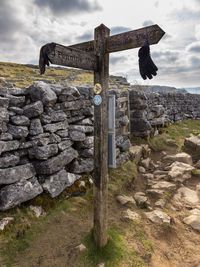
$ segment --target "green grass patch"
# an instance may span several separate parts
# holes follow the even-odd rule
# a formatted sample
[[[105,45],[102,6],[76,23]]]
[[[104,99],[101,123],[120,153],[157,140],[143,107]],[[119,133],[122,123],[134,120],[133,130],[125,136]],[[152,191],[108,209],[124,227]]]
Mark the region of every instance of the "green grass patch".
[[[134,250],[131,250],[127,247],[125,242],[121,234],[115,229],[109,229],[108,234],[108,242],[106,246],[102,248],[98,248],[94,242],[93,235],[93,231],[90,232],[86,237],[84,241],[84,245],[85,243],[87,250],[83,253],[85,254],[81,255],[80,260],[84,265],[81,266],[94,267],[95,267],[100,263],[104,263],[106,267],[119,267],[123,266],[123,262],[127,262],[127,260],[131,262],[131,266],[134,267],[145,267],[144,263]]]
[[[196,135],[200,134],[200,120],[186,120],[178,122],[168,125],[168,127],[161,128],[160,131],[162,133],[157,136],[144,139],[136,137],[131,137],[132,144],[135,145],[148,144],[151,149],[158,152],[164,150],[168,150],[181,151],[182,147],[183,147],[184,141],[185,138],[190,136],[190,134]]]
[[[9,216],[14,216],[14,222],[8,225],[2,233],[0,233],[0,237],[3,242],[1,246],[0,253],[4,261],[5,266],[8,267],[13,266],[16,257],[19,253],[22,254],[30,245],[32,240],[36,238],[41,231],[45,231],[46,224],[49,222],[52,217],[56,217],[61,211],[70,211],[71,204],[70,200],[64,199],[60,200],[51,199],[46,196],[40,196],[30,203],[33,205],[40,205],[48,212],[46,216],[37,218],[35,216],[30,210],[26,204],[19,208],[14,209],[10,211],[1,214],[2,217]]]
[[[131,231],[133,233],[134,239],[138,244],[140,248],[140,255],[147,263],[151,257],[151,256],[153,252],[153,244],[151,240],[150,240],[145,232],[142,222],[132,222],[129,231]]]
[[[196,169],[192,170],[192,175],[198,177],[200,177],[200,169]]]
[[[65,191],[58,197],[53,199],[47,194],[43,194],[30,201],[27,202],[21,205],[20,208],[15,208],[0,214],[0,219],[6,217],[14,217],[14,221],[7,226],[4,231],[0,233],[1,246],[0,253],[6,267],[13,266],[16,257],[19,253],[22,257],[26,250],[30,246],[32,241],[37,238],[38,234],[45,231],[47,224],[52,221],[52,219],[60,216],[61,212],[73,212],[73,207],[80,207],[81,204],[80,215],[85,212],[89,209],[91,205],[82,204],[76,201],[76,198],[68,198],[69,191],[76,190],[72,188]],[[30,205],[37,206],[42,206],[47,215],[36,218],[32,211],[29,208]],[[89,197],[92,194],[88,191]]]
[[[131,161],[129,161],[127,162],[121,166],[115,169],[109,169],[109,183],[108,188],[109,186],[109,192],[112,193],[114,193],[112,192],[118,193],[119,190],[120,192],[121,193],[128,190],[126,189],[131,186],[132,183],[133,185],[134,180],[137,176],[137,167],[135,163]]]

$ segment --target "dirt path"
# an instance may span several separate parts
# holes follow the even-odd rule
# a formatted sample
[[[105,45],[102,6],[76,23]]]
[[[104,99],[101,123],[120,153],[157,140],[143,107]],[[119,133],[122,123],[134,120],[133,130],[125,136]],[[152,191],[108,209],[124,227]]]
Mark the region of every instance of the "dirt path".
[[[118,229],[122,235],[126,247],[140,257],[143,263],[139,264],[137,261],[129,260],[126,258],[122,260],[119,266],[122,267],[200,267],[200,234],[184,224],[182,221],[183,210],[177,211],[167,208],[164,211],[172,217],[172,224],[168,226],[164,225],[156,225],[148,221],[144,215],[144,210],[137,207],[130,208],[142,216],[142,220],[138,224],[127,222],[121,220],[122,212],[128,208],[119,204],[116,200],[116,194],[122,193],[131,196],[137,191],[145,191],[145,183],[141,174],[135,180],[134,191],[130,185],[123,187],[118,186],[117,190],[111,190],[109,194],[108,206],[109,226]],[[76,251],[75,247],[82,243],[87,233],[91,230],[92,226],[93,214],[92,209],[91,200],[85,196],[70,199],[70,208],[66,211],[62,210],[54,216],[50,216],[44,226],[36,235],[31,242],[29,247],[23,253],[19,253],[15,259],[14,267],[96,267],[96,265],[87,265],[80,261],[79,253]],[[194,189],[199,180],[197,179],[191,179],[186,183],[189,188]],[[157,154],[153,157],[161,159],[161,155]],[[122,175],[126,175],[123,169]]]

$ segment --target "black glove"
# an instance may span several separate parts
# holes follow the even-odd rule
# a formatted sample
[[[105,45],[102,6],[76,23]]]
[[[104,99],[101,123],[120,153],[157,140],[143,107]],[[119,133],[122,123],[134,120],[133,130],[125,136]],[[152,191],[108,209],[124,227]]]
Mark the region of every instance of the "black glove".
[[[40,74],[44,74],[45,72],[45,66],[49,66],[49,62],[51,62],[48,57],[48,53],[49,53],[55,49],[55,45],[57,44],[54,43],[49,43],[41,47],[40,52],[39,62]]]
[[[157,67],[152,60],[150,56],[150,48],[148,43],[146,41],[145,45],[140,48],[138,53],[139,61],[139,69],[141,77],[146,81],[147,77],[150,79],[152,79],[154,75],[155,77],[157,74],[158,69]]]

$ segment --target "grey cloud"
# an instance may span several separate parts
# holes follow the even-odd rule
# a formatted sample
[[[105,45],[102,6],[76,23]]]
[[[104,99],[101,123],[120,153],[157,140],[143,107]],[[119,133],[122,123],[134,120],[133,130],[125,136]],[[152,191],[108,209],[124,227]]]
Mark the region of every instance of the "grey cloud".
[[[146,20],[142,23],[142,27],[143,25],[144,27],[149,26],[155,24],[152,20]]]
[[[190,52],[196,53],[200,53],[200,42],[198,43],[194,43],[188,46],[187,50]]]
[[[175,51],[155,51],[151,53],[153,59],[155,59],[155,60],[167,63],[172,63],[178,60],[179,58],[179,53]]]
[[[194,56],[190,58],[191,67],[194,68],[200,68],[200,58]]]
[[[118,63],[122,63],[126,61],[128,59],[124,56],[112,56],[112,54],[110,58],[110,62],[113,66],[114,65]]]
[[[82,34],[76,38],[78,42],[82,42],[89,41],[94,39],[94,36],[92,32],[90,31],[88,31]]]
[[[62,15],[74,12],[78,13],[83,12],[92,12],[102,10],[102,8],[96,0],[95,0],[92,2],[86,0],[44,0],[34,0],[35,4],[40,7],[45,7],[49,9],[52,13],[56,15],[60,14]]]
[[[122,26],[113,26],[115,27],[111,27],[111,34],[115,35],[116,34],[128,31],[131,31],[131,28]]]
[[[184,7],[184,8],[177,10],[173,11],[169,16],[170,18],[180,20],[178,21],[183,21],[188,20],[186,21],[195,20],[199,20],[200,18],[199,14],[199,10],[194,10]]]
[[[156,1],[154,4],[154,5],[157,9],[159,5],[159,1]]]
[[[1,1],[0,16],[0,38],[1,42],[8,42],[13,40],[14,38],[14,34],[19,31],[23,28],[23,24],[17,16],[16,13],[16,11],[11,4],[11,2],[7,0],[3,0]]]

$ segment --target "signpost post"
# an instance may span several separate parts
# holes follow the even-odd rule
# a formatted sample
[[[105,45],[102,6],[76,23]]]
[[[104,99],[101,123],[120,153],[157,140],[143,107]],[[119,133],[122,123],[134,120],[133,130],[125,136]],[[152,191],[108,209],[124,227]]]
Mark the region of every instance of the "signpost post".
[[[150,45],[158,43],[159,41],[165,33],[158,25],[154,25],[131,31],[111,36],[110,35],[110,30],[104,25],[102,24],[94,30],[95,40],[66,47],[55,43],[47,44],[41,48],[40,57],[40,69],[43,74],[45,70],[45,65],[49,65],[49,61],[53,64],[61,65],[88,70],[94,70],[94,93],[96,94],[94,98],[94,238],[95,242],[98,247],[104,247],[107,243],[107,207],[108,173],[108,100],[107,102],[109,71],[109,53],[125,50],[133,48],[141,47],[147,39]]]

